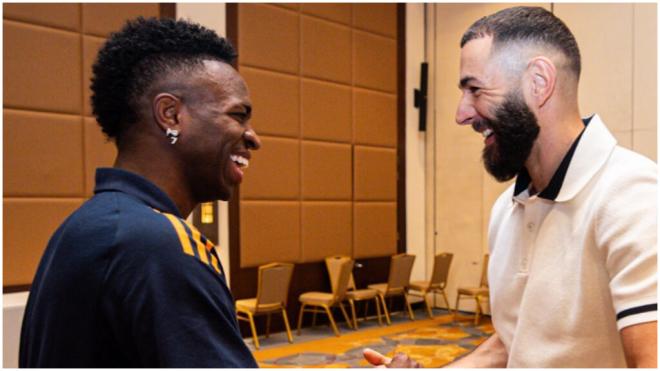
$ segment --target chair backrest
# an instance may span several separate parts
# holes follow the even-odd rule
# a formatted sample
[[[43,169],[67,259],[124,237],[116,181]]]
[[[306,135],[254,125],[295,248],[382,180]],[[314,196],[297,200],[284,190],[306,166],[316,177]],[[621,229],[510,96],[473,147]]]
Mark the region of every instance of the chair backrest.
[[[444,252],[436,255],[434,261],[433,272],[431,278],[431,286],[438,287],[442,288],[446,287],[448,275],[451,263],[453,258],[453,254]]]
[[[349,285],[349,282],[352,277],[352,270],[355,262],[349,257],[345,256],[333,256],[325,259],[326,265],[329,273],[332,291],[335,298],[335,300],[342,300],[344,297]]]
[[[325,262],[327,270],[328,270],[329,278],[331,285],[331,289],[333,293],[336,291],[336,286],[339,281],[339,277],[341,270],[342,264],[346,261],[351,259],[350,257],[342,255],[337,255],[333,256],[325,257]]]
[[[415,255],[407,254],[400,254],[392,256],[388,281],[388,290],[399,290],[404,288],[409,285],[413,264],[415,259]]]
[[[290,263],[277,263],[277,262],[260,266],[258,276],[257,305],[257,310],[259,305],[280,303],[284,306],[286,305],[288,293],[294,265]]]
[[[483,259],[482,272],[480,280],[480,287],[489,287],[488,282],[488,270],[489,258],[489,254],[485,254]]]

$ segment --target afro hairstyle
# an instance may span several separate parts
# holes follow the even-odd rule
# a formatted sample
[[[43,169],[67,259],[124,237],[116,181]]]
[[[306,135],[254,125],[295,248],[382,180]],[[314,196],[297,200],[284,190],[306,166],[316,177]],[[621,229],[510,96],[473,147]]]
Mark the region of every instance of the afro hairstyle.
[[[218,36],[215,32],[200,25],[182,20],[147,18],[140,17],[126,23],[120,31],[112,34],[100,50],[93,66],[93,75],[90,86],[92,91],[91,102],[94,116],[108,138],[117,140],[126,126],[131,125],[139,120],[137,103],[139,99],[157,79],[172,73],[191,72],[203,65],[203,60],[216,60],[230,64],[234,61],[237,55],[232,45],[225,39]]]

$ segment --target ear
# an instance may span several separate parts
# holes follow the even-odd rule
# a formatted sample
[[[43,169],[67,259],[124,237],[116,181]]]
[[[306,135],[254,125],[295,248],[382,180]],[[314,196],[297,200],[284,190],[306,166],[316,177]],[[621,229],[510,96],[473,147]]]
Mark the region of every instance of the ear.
[[[530,95],[534,105],[538,108],[543,107],[548,101],[554,92],[557,77],[554,63],[546,57],[540,56],[532,59],[528,64],[528,72],[530,79]]]
[[[152,112],[155,122],[164,132],[168,129],[179,129],[180,119],[180,114],[182,107],[181,99],[169,93],[160,93],[152,100]]]

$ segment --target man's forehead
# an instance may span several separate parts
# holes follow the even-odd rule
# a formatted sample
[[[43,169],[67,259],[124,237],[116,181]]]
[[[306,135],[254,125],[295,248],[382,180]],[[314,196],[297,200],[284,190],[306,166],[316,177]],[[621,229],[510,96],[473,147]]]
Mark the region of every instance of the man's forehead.
[[[487,74],[487,67],[489,66],[491,46],[492,46],[492,37],[488,36],[468,41],[461,49],[460,68],[460,83],[462,84],[475,79],[484,79]]]
[[[232,97],[236,99],[249,101],[249,95],[246,83],[239,73],[229,64],[223,62],[212,60],[204,61],[204,72],[200,74],[196,77],[197,85],[206,89],[211,92],[216,96],[226,98]]]

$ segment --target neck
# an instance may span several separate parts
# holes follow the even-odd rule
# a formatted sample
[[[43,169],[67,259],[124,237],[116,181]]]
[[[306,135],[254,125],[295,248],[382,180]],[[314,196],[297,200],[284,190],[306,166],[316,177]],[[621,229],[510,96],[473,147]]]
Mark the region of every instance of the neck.
[[[544,120],[543,123],[539,117],[540,133],[525,164],[525,166],[530,176],[532,184],[536,192],[539,192],[546,188],[557,169],[571,146],[584,128],[583,123],[578,113],[576,113],[562,118],[556,117]]]
[[[187,217],[197,204],[194,199],[184,175],[184,168],[176,158],[171,150],[161,150],[162,144],[170,145],[161,141],[142,138],[139,143],[125,139],[118,147],[118,155],[113,167],[133,172],[149,180],[165,193],[174,203],[183,217]],[[145,151],[145,147],[153,150]]]

